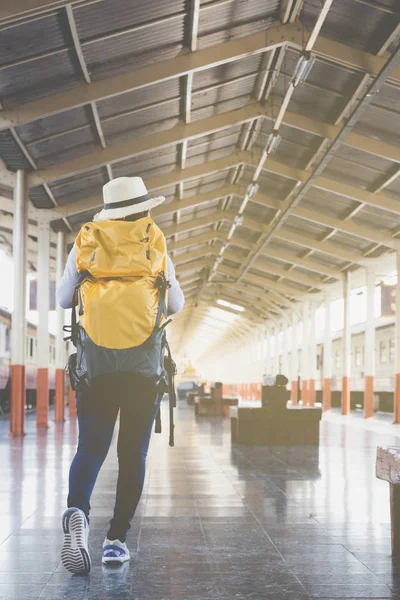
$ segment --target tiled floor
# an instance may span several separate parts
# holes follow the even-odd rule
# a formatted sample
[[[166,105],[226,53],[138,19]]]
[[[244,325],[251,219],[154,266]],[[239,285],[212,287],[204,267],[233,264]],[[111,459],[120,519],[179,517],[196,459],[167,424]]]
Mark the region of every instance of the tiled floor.
[[[228,421],[219,419],[194,419],[193,410],[180,402],[177,410],[176,447],[169,450],[166,430],[162,436],[154,436],[148,461],[148,476],[142,501],[128,540],[133,556],[131,563],[119,568],[101,567],[100,550],[112,508],[116,475],[116,450],[114,445],[100,475],[93,499],[90,546],[94,566],[90,577],[71,576],[61,567],[59,556],[61,538],[60,515],[64,509],[69,465],[74,453],[77,431],[75,420],[58,425],[51,421],[49,430],[36,432],[33,415],[27,418],[27,435],[22,442],[7,436],[8,422],[1,421],[0,472],[0,600],[67,600],[174,600],[197,599],[302,600],[306,598],[400,598],[400,572],[392,562],[390,548],[388,486],[373,476],[376,445],[400,445],[400,429],[381,421],[366,424],[359,416],[346,419],[331,413],[321,425],[321,448],[269,448],[231,447]]]

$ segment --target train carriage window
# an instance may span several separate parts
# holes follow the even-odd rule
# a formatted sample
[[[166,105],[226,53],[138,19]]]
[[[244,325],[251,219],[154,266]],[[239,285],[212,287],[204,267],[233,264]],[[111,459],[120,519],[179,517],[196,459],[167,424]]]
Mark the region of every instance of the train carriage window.
[[[5,350],[6,352],[10,352],[11,348],[11,329],[8,327],[6,327],[5,334]]]
[[[380,344],[379,348],[380,354],[380,363],[386,363],[388,362],[388,358],[387,347],[386,341],[381,341]]]
[[[395,340],[394,338],[389,340],[389,359],[390,363],[394,363],[395,359]]]

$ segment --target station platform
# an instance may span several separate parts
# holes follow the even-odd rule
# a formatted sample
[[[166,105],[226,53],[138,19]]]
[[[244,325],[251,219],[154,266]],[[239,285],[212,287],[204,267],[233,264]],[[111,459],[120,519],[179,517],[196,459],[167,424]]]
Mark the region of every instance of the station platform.
[[[50,418],[50,429],[37,432],[34,414],[27,417],[27,434],[23,440],[8,437],[8,421],[0,421],[0,600],[47,600],[182,600],[197,599],[302,600],[308,598],[400,598],[400,572],[391,558],[390,539],[389,487],[374,477],[375,455],[377,445],[400,445],[400,427],[391,425],[383,419],[365,422],[356,415],[345,418],[334,412],[325,416],[321,424],[321,447],[272,448],[231,446],[228,420],[220,418],[195,418],[192,408],[179,403],[176,412],[176,448],[168,449],[166,403],[163,435],[153,435],[148,461],[148,472],[143,497],[127,541],[132,554],[131,562],[117,568],[101,566],[101,547],[113,506],[117,464],[115,442],[101,472],[92,500],[90,545],[93,567],[90,576],[71,576],[60,564],[61,525],[60,517],[65,507],[69,466],[75,451],[77,428],[75,418],[58,425]]]

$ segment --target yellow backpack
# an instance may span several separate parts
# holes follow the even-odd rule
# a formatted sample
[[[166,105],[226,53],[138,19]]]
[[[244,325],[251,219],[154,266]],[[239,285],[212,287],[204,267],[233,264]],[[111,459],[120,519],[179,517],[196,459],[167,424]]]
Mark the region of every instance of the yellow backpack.
[[[76,239],[76,271],[88,274],[79,288],[79,302],[80,322],[86,333],[95,344],[104,348],[120,350],[140,346],[151,336],[156,326],[160,302],[160,292],[156,282],[160,276],[168,280],[166,243],[163,233],[149,216],[132,222],[110,220],[101,222],[91,222],[83,225]]]

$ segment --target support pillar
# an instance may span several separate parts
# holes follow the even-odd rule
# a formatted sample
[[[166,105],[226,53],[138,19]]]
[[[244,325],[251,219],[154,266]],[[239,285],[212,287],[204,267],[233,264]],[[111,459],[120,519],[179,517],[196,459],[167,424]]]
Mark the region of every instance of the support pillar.
[[[68,398],[69,412],[69,416],[76,416],[77,412],[76,401],[76,397],[75,393],[72,388],[70,382],[68,385]]]
[[[347,416],[350,412],[350,392],[351,370],[351,338],[350,315],[351,285],[351,277],[350,272],[346,272],[344,276],[344,318],[343,341],[343,355],[342,362],[343,366],[342,387],[342,414]]]
[[[50,270],[50,227],[48,222],[38,222],[38,270],[37,293],[38,323],[37,335],[38,343],[38,358],[36,408],[36,417],[37,427],[48,427],[49,395],[49,348],[50,344],[49,329],[49,292]]]
[[[27,213],[28,195],[25,171],[19,170],[16,175],[16,182],[14,192],[14,201],[13,244],[14,282],[14,304],[12,314],[11,343],[11,401],[10,434],[21,436],[25,435],[24,430],[26,394],[25,381],[25,356],[26,334],[26,285],[27,263],[26,259],[27,249]]]
[[[55,421],[64,421],[65,391],[65,370],[64,370],[66,359],[65,345],[63,331],[63,327],[65,323],[65,312],[57,302],[56,311],[57,328],[56,341],[56,367],[55,390]],[[56,277],[56,285],[59,286],[63,273],[65,261],[65,236],[64,232],[57,232],[57,254]]]
[[[375,366],[375,317],[374,310],[375,288],[376,275],[373,269],[369,267],[367,270],[367,310],[365,332],[364,355],[364,418],[372,418],[374,415],[374,388]]]
[[[395,383],[394,406],[394,424],[400,424],[400,248],[398,248],[396,257],[397,259],[397,273],[396,296],[396,308],[395,331]]]
[[[317,363],[316,333],[316,310],[317,306],[316,301],[313,300],[310,305],[310,325],[309,340],[310,344],[309,349],[309,398],[308,398],[310,406],[315,406],[316,398],[316,385]]]
[[[331,315],[331,298],[328,294],[325,299],[325,321],[324,340],[323,363],[323,411],[327,411],[331,409],[331,391],[332,369],[332,338]]]
[[[268,329],[266,329],[265,332],[265,348],[264,369],[264,374],[269,374],[270,372],[270,366],[271,346],[270,333]]]
[[[301,397],[303,406],[308,406],[309,402],[308,380],[309,376],[309,301],[305,301],[303,307],[303,329],[301,357],[301,382],[302,386],[301,393]]]
[[[298,405],[298,326],[297,317],[293,315],[292,324],[292,340],[291,363],[291,397],[292,405]]]
[[[282,367],[281,371],[283,375],[287,376],[289,375],[288,370],[288,328],[287,326],[283,329],[282,336]]]
[[[273,372],[274,376],[279,374],[279,364],[280,342],[280,333],[278,329],[279,328],[275,328],[274,343],[274,354],[273,359],[274,363]]]

